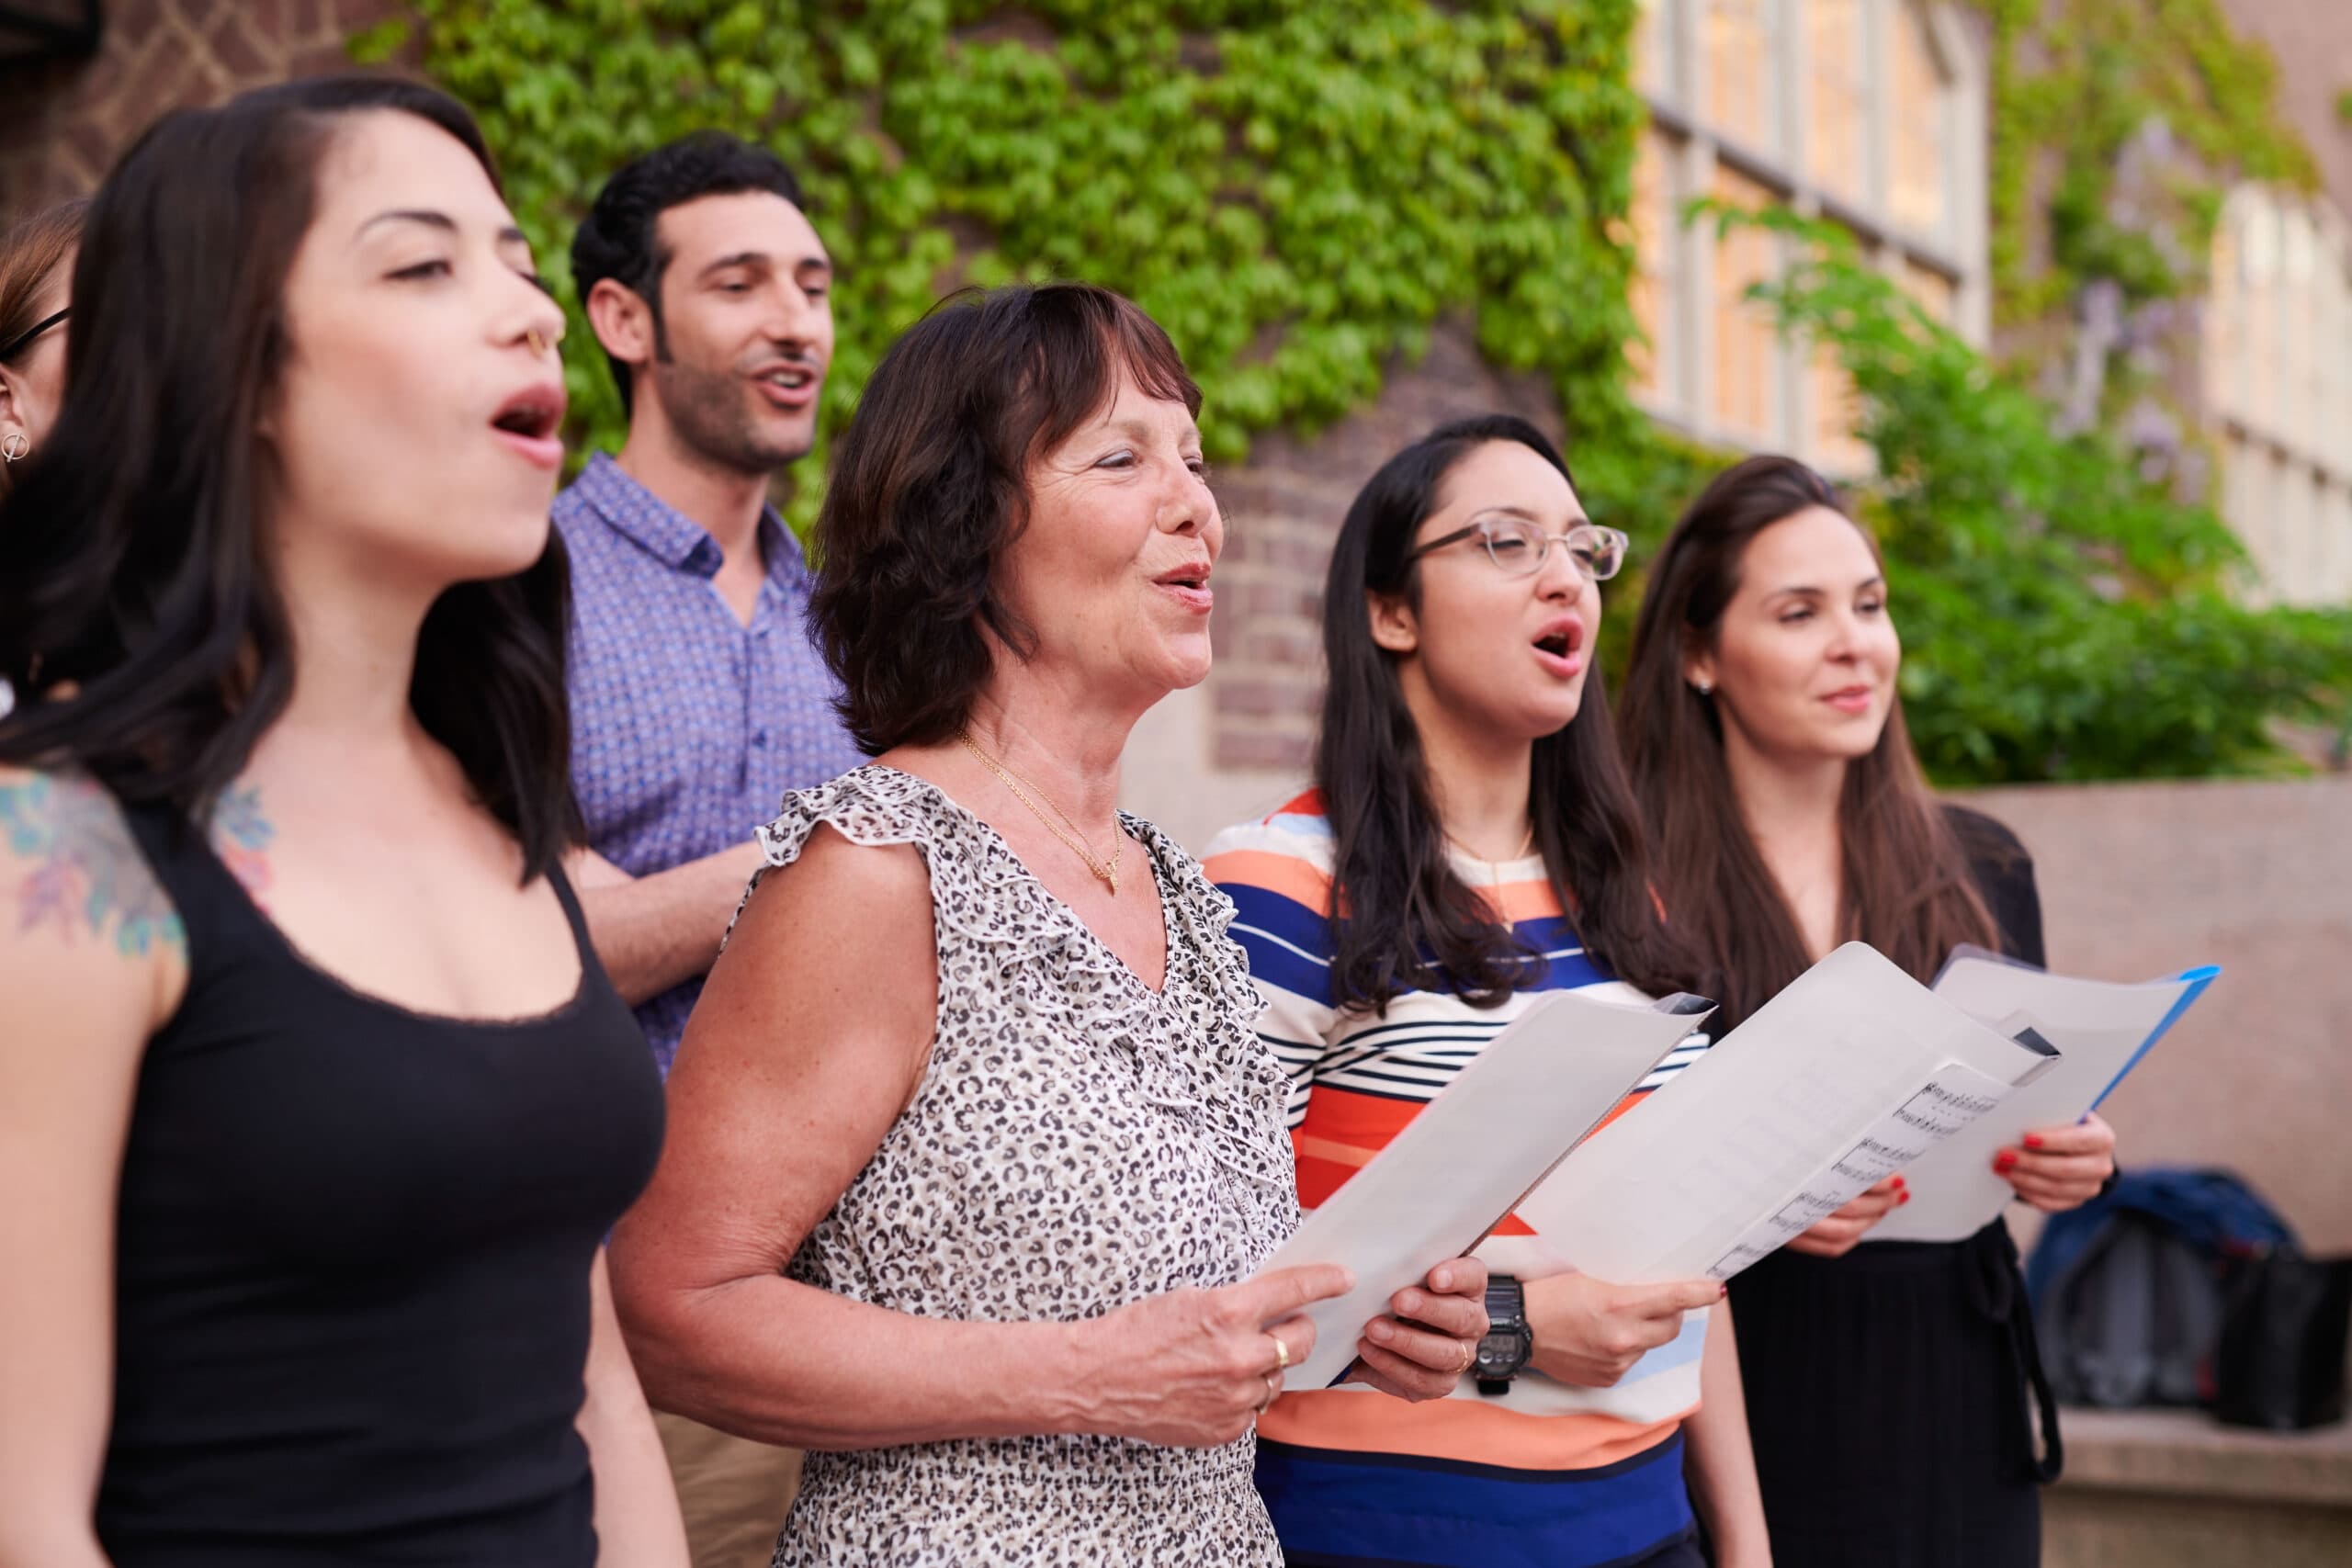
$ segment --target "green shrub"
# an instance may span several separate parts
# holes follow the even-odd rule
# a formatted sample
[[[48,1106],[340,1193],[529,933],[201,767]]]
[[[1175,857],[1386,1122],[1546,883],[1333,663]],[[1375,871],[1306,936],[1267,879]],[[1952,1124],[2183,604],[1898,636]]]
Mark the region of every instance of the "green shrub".
[[[2230,592],[2245,566],[2237,538],[2210,508],[2181,503],[2103,431],[2060,436],[2049,408],[1860,261],[1844,231],[1785,217],[1715,212],[1724,224],[1759,222],[1800,236],[1799,258],[1780,283],[1758,289],[1787,330],[1832,345],[1865,400],[1862,432],[1883,476],[1862,491],[1863,510],[1887,553],[1895,614],[1907,645],[1902,686],[1915,738],[1932,772],[1951,783],[2172,776],[2268,771],[2293,765],[2272,738],[2275,721],[2341,722],[2352,686],[2352,614],[2251,609]]]

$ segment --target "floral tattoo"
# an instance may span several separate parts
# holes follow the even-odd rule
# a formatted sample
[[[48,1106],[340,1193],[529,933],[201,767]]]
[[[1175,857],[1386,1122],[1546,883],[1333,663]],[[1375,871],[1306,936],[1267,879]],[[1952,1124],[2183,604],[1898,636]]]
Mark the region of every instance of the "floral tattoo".
[[[109,943],[125,957],[186,950],[186,935],[179,915],[153,876],[106,789],[80,776],[33,773],[0,784],[0,840],[22,868],[15,889],[21,931],[50,927],[69,942],[87,936]],[[247,787],[224,794],[212,819],[215,847],[234,875],[256,894],[269,883],[266,852],[275,830],[259,807],[257,791]]]

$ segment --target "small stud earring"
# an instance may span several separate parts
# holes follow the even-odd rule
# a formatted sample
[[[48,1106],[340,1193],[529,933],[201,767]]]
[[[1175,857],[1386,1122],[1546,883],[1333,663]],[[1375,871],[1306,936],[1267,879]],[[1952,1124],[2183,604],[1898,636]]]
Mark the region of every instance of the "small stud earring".
[[[12,432],[4,439],[0,439],[0,459],[11,465],[24,458],[29,451],[29,440],[22,432]]]
[[[1699,695],[1704,698],[1712,695],[1713,688],[1711,682],[1702,680],[1692,682],[1692,685]]]

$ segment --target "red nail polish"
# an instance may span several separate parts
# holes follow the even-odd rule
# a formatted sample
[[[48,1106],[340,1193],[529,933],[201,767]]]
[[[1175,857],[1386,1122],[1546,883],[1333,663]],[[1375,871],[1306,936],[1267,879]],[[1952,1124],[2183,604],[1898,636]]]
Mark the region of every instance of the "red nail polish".
[[[2042,1140],[2038,1134],[2029,1134],[2024,1135],[2021,1141],[2027,1149],[2040,1149],[2042,1145]]]
[[[1910,1200],[1910,1194],[1905,1190],[1899,1195],[1896,1201],[1896,1206],[1901,1206],[1907,1203]]]
[[[2005,1150],[1996,1158],[1995,1165],[1996,1172],[2006,1173],[2018,1164],[2018,1156],[2013,1152]]]

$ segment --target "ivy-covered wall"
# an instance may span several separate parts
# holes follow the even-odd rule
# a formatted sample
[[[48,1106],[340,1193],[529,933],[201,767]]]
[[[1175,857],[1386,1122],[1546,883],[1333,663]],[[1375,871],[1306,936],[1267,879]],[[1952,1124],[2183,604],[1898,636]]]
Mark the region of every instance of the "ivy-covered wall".
[[[1213,457],[1238,459],[1254,430],[1325,422],[1375,394],[1390,365],[1418,353],[1442,313],[1473,315],[1482,350],[1500,364],[1545,373],[1579,434],[1621,434],[1632,422],[1622,387],[1629,258],[1620,238],[1634,138],[1645,112],[1626,81],[1634,0],[1529,0],[1438,6],[1413,0],[1319,0],[1315,6],[1220,0],[1045,0],[1018,6],[953,0],[415,0],[424,69],[475,107],[501,157],[512,203],[560,284],[570,228],[606,173],[631,155],[693,128],[715,124],[769,141],[796,167],[838,263],[839,358],[824,396],[829,427],[850,411],[879,352],[949,286],[1078,276],[1129,293],[1169,329],[1205,391],[1204,432]],[[618,402],[578,320],[567,358],[582,430],[594,442],[616,439]],[[359,41],[361,56],[399,48],[411,35],[397,24]]]
[[[1441,335],[1550,389],[1591,512],[1636,536],[1636,566],[1611,590],[1603,663],[1614,666],[1639,589],[1640,560],[1724,457],[1668,439],[1635,413],[1625,393],[1630,163],[1646,110],[1628,82],[1635,0],[1041,0],[1018,7],[958,0],[411,0],[413,20],[359,39],[361,55],[401,50],[476,108],[503,159],[512,202],[560,284],[571,223],[613,166],[684,130],[715,123],[769,141],[797,167],[838,262],[839,356],[825,396],[828,429],[846,416],[882,348],[953,285],[1078,276],[1131,294],[1169,328],[1204,388],[1211,454],[1239,460],[1255,433],[1305,434],[1369,405]],[[1902,305],[1876,275],[1833,257],[1778,298],[1788,322],[1838,350],[1867,396],[1866,430],[1887,477],[1865,501],[1907,614],[1905,689],[1924,755],[1944,783],[2223,773],[2277,766],[2274,716],[2339,722],[2352,681],[2352,619],[2245,612],[2226,594],[2236,547],[2214,516],[2149,477],[2096,421],[2069,435],[2059,411]],[[2298,181],[2309,169],[2267,118],[2261,60],[2232,42],[2210,0],[1988,0],[1997,36],[1996,258],[2007,321],[2067,320],[2095,289],[2150,301],[2195,287],[2222,180],[2243,171]],[[1379,455],[1358,452],[1236,553],[1246,592],[1220,619],[1219,682],[1276,746],[1253,759],[1290,767],[1310,728],[1313,591],[1340,508],[1320,487],[1360,483]],[[2115,181],[2151,120],[2171,123],[2190,158],[2159,164],[2163,192],[2187,217],[2138,226]],[[618,405],[582,322],[566,346],[580,436],[616,442]],[[1252,682],[1251,659],[1297,678]],[[1397,407],[1435,410],[1417,385]]]
[[[2069,391],[2076,422],[2114,421],[2163,379],[2148,367],[2151,333],[2132,330],[2131,319],[2157,306],[2155,337],[2193,329],[2193,313],[2165,313],[2163,305],[2204,293],[2213,231],[2228,190],[2243,180],[2310,190],[2318,177],[2309,149],[2278,112],[2277,66],[2267,50],[2234,31],[2220,0],[1983,0],[1995,27],[1991,241],[1996,323],[2018,357],[2055,378],[2090,331],[2098,379]],[[2186,340],[2154,344],[2156,358],[2178,357]]]

